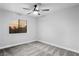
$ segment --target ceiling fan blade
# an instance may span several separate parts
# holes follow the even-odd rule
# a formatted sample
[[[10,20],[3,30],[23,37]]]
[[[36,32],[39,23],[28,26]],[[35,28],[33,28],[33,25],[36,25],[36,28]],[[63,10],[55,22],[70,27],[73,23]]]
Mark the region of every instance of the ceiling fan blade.
[[[30,14],[34,11],[31,11],[26,14]]]
[[[22,8],[26,10],[30,10],[32,9],[26,8]]]
[[[31,14],[31,12],[30,12],[26,14]]]
[[[49,9],[42,9],[42,11],[49,11]]]

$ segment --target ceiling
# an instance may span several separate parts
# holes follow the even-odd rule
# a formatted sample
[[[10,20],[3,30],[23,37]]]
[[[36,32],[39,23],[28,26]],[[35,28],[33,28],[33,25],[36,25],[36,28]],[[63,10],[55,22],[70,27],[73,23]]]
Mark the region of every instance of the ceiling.
[[[33,9],[33,6],[37,3],[1,3],[0,6],[0,8],[14,12],[21,14],[27,15],[28,12],[31,12],[23,9],[21,8],[28,8]],[[46,8],[51,10],[49,11],[45,11],[41,12],[43,11],[39,12],[42,14],[40,16],[46,15],[52,12],[65,8],[73,6],[78,5],[78,3],[39,3],[40,9],[45,9]],[[36,16],[36,15],[31,14],[28,16],[39,17],[39,15]]]

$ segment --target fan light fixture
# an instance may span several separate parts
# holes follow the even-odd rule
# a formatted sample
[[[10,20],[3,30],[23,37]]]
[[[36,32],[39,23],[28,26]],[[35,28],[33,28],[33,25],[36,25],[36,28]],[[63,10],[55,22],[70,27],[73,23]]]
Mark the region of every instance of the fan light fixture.
[[[29,9],[30,8],[22,8],[26,10],[31,10],[29,13],[26,14],[31,14],[31,13],[35,15],[41,15],[40,12],[41,11],[49,11],[49,9],[39,9],[39,4],[35,4],[33,10]]]
[[[33,13],[34,15],[38,15],[38,11],[34,11]]]

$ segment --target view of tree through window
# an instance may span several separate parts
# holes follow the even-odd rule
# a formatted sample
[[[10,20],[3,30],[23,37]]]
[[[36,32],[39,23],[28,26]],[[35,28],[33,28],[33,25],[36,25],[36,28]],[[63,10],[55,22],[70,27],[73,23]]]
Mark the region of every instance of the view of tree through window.
[[[9,26],[9,33],[26,33],[27,31],[27,21],[26,20],[22,20],[18,19],[20,20],[16,20],[12,22]]]

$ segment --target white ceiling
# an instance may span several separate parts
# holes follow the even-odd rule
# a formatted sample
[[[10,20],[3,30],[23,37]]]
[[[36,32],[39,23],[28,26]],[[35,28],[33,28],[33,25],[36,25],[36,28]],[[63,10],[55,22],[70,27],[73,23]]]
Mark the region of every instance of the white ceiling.
[[[36,3],[1,3],[0,6],[0,8],[8,10],[14,12],[26,15],[28,14],[26,13],[30,12],[21,8],[28,8],[32,9],[33,7]],[[52,12],[53,11],[57,11],[57,10],[69,7],[74,6],[79,4],[77,3],[40,3],[40,9],[49,8],[51,10],[49,12],[43,11],[45,12],[40,12],[42,17],[42,15],[45,15]],[[40,15],[36,16],[32,14],[28,15],[30,16],[39,17],[39,16]]]

